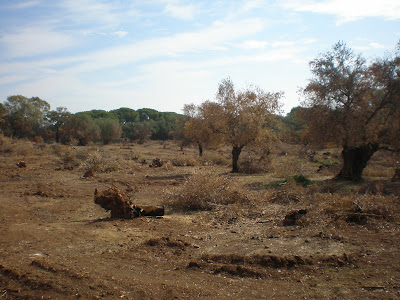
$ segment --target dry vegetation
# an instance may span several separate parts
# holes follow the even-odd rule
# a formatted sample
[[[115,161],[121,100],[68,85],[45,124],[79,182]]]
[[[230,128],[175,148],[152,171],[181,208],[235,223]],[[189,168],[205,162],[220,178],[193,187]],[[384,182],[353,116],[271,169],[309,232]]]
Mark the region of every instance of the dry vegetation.
[[[230,149],[207,150],[200,159],[195,148],[182,149],[173,143],[150,142],[143,145],[136,144],[81,147],[35,143],[22,140],[13,140],[0,136],[0,299],[189,299],[357,299],[361,297],[371,299],[394,299],[400,297],[400,183],[390,181],[396,167],[396,157],[386,152],[376,152],[365,171],[365,182],[351,183],[330,180],[340,169],[340,149],[321,149],[311,158],[304,155],[300,147],[284,144],[259,160],[263,154],[248,149],[241,154],[245,173],[230,174]],[[95,188],[102,190],[114,184],[136,204],[151,205],[165,204],[165,217],[143,217],[130,220],[113,219],[92,201]],[[160,167],[148,167],[158,157],[164,164]],[[83,178],[84,172],[92,170],[94,176]],[[27,167],[16,165],[23,160]]]

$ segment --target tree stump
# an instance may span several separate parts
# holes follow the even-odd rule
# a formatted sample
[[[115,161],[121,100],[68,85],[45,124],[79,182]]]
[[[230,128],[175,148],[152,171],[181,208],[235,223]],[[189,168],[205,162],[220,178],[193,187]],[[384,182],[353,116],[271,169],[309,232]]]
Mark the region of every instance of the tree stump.
[[[106,190],[101,192],[99,192],[96,188],[94,194],[94,202],[99,205],[107,211],[111,211],[111,218],[116,218],[131,219],[142,216],[164,216],[164,206],[140,206],[134,205],[132,201],[119,191],[119,190],[116,186],[112,186]]]

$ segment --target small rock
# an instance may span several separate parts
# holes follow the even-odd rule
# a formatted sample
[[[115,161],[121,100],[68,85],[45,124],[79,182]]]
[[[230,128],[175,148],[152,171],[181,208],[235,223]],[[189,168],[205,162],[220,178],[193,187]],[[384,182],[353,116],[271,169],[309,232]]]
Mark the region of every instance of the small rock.
[[[26,162],[22,161],[21,161],[16,164],[19,168],[26,168],[27,166]]]

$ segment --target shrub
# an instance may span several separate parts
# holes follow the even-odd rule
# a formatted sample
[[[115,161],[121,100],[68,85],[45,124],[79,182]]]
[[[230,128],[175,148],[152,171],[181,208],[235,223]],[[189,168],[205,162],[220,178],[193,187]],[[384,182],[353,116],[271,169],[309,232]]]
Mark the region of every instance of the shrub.
[[[211,171],[197,170],[186,179],[183,185],[170,195],[170,200],[168,204],[177,209],[186,210],[209,210],[218,205],[225,205],[237,203],[244,203],[249,201],[247,195],[243,193],[243,191],[239,189],[237,184],[228,177],[224,176],[220,176]]]
[[[294,175],[293,178],[296,183],[296,184],[301,185],[304,187],[306,187],[312,184],[312,181],[304,176],[305,175],[300,174],[298,175]]]
[[[96,172],[107,172],[116,171],[120,169],[121,169],[121,165],[116,157],[106,157],[99,152],[100,151],[95,151],[97,152],[90,153],[85,161],[83,162],[82,167],[83,168],[87,170],[92,170]]]

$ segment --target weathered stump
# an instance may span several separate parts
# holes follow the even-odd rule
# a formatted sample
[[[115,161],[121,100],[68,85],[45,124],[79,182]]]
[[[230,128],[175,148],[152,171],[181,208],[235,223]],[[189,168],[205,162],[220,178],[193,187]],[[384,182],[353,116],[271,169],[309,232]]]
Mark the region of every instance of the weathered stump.
[[[164,206],[140,206],[134,205],[130,199],[120,192],[116,186],[112,186],[106,190],[101,192],[99,192],[96,188],[94,194],[94,202],[99,205],[107,211],[111,211],[111,218],[115,218],[132,219],[141,216],[164,216]]]

